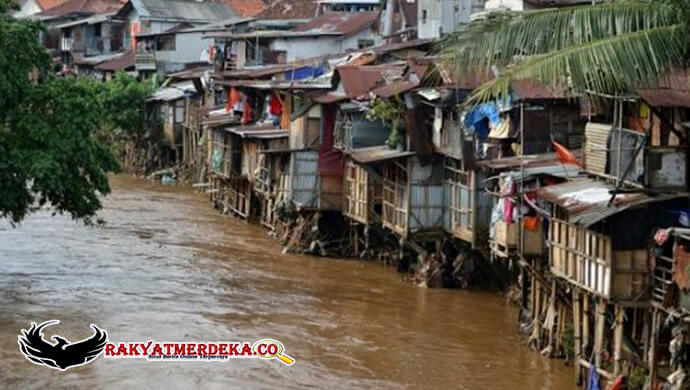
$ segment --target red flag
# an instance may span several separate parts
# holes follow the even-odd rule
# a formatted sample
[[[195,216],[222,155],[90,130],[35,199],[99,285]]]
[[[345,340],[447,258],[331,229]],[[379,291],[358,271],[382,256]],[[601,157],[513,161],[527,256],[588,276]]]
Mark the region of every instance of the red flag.
[[[578,162],[575,156],[566,148],[562,145],[553,140],[551,141],[554,145],[556,154],[559,161],[564,164],[568,163],[577,165],[581,166],[580,162]]]

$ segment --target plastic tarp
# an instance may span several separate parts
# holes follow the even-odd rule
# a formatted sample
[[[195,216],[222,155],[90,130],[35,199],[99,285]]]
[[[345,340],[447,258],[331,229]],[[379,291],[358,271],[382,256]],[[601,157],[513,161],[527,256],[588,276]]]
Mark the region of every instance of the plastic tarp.
[[[492,101],[481,104],[466,112],[463,121],[468,134],[472,134],[477,133],[480,137],[484,138],[488,136],[491,129],[499,128],[502,123],[501,112],[511,108],[511,98],[507,98],[503,101]],[[488,123],[484,120],[488,118]]]
[[[301,80],[315,78],[321,76],[325,74],[325,68],[322,66],[304,66],[285,72],[284,76],[286,80],[292,80],[296,81]]]

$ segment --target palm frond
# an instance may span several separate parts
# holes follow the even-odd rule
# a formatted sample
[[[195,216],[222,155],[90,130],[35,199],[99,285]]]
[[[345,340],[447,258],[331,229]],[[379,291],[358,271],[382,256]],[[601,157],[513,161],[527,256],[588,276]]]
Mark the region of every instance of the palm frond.
[[[509,94],[512,80],[535,79],[547,85],[569,86],[573,92],[593,91],[610,94],[634,92],[637,87],[654,83],[662,74],[673,66],[682,64],[684,51],[688,38],[683,24],[677,24],[623,34],[575,45],[545,54],[530,57],[507,68],[493,80],[479,87],[467,101],[470,105],[496,98],[503,98]]]
[[[457,66],[470,67],[492,65],[502,67],[512,62],[516,56],[531,56],[561,50],[565,48],[623,34],[682,23],[682,16],[677,7],[666,2],[645,0],[632,0],[601,3],[601,4],[520,12],[503,12],[491,13],[485,18],[460,27],[457,32],[451,35],[441,43],[440,51],[443,57],[449,62]]]

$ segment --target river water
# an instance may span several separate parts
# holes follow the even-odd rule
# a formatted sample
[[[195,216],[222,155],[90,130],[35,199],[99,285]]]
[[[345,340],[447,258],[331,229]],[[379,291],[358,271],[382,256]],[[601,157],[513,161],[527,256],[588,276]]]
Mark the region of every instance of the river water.
[[[574,389],[572,370],[561,362],[543,358],[520,344],[516,335],[516,310],[507,304],[501,294],[410,287],[392,268],[360,261],[281,255],[281,248],[262,228],[219,215],[205,198],[184,187],[165,187],[124,176],[112,177],[113,194],[106,198],[100,217],[107,223],[92,227],[43,211],[31,216],[16,228],[0,221],[0,388],[254,388],[288,388],[555,389]],[[106,329],[111,342],[142,341],[252,341],[267,337],[279,339],[297,362],[291,367],[274,360],[234,360],[223,362],[160,362],[97,358],[93,363],[63,372],[29,363],[19,352],[16,340],[21,328],[55,318],[62,322],[46,329],[45,339],[57,333],[73,342],[91,335],[90,322]]]

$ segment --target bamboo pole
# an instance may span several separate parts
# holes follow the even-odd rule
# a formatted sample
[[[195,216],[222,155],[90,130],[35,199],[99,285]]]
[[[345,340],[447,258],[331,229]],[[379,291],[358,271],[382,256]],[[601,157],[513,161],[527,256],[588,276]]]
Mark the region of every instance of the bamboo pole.
[[[622,349],[623,331],[623,327],[625,310],[617,304],[615,307],[615,319],[614,342],[614,376],[620,375],[621,371],[621,355]]]
[[[589,293],[585,292],[583,295],[583,318],[582,341],[582,350],[581,352],[584,356],[590,344],[590,327],[589,302],[590,298],[589,297]],[[585,360],[587,360],[588,356],[585,356]]]
[[[552,282],[552,287],[550,301],[550,305],[549,309],[552,313],[554,316],[556,313],[556,282],[554,279]],[[549,327],[549,335],[548,344],[549,346],[553,345],[554,335],[554,329],[555,323],[551,323]],[[560,319],[559,317],[559,321],[560,323]]]
[[[659,319],[659,314],[656,309],[652,309],[652,325],[650,341],[649,346],[649,362],[650,384],[650,388],[654,389],[655,387],[657,372],[656,355],[657,339],[658,335]]]
[[[581,307],[580,309],[581,295],[578,289],[573,289],[572,293],[573,297],[573,319],[574,341],[574,365],[576,378],[580,378],[580,366],[579,362],[581,358],[582,354],[582,341],[580,324],[581,320]]]
[[[595,363],[596,367],[601,367],[601,358],[603,346],[605,326],[606,300],[600,299],[596,306],[596,314],[595,337],[595,349],[594,347],[595,355]]]

